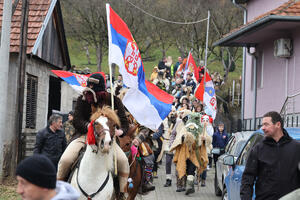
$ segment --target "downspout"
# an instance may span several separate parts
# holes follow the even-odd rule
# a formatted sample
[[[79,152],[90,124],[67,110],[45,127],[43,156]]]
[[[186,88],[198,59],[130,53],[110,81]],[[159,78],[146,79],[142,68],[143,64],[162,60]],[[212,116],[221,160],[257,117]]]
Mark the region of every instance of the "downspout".
[[[255,131],[256,129],[256,111],[257,97],[256,99],[257,95],[257,59],[256,52],[252,53],[250,51],[250,47],[247,47],[247,50],[250,55],[251,55],[254,60],[253,73],[253,94],[254,92],[253,97],[253,121],[254,125],[253,127]]]
[[[242,125],[242,129],[243,131],[244,117],[244,107],[245,91],[245,75],[246,59],[246,47],[243,47],[243,55],[242,72],[242,81],[241,98],[241,117]],[[236,4],[236,0],[233,0],[232,3],[237,7],[243,10],[244,12],[244,19],[243,23],[246,24],[247,22],[247,8],[246,8],[242,6],[237,3]]]

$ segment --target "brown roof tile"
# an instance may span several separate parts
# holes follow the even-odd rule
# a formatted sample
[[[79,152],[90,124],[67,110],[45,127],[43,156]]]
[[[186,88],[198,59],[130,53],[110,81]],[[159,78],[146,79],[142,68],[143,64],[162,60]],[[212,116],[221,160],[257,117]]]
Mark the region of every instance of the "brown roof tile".
[[[259,16],[254,19],[246,24],[239,27],[230,31],[231,32],[223,36],[223,38],[226,37],[234,32],[235,32],[249,25],[254,23],[259,20],[263,18],[271,15],[286,16],[300,16],[300,1],[296,0],[289,0],[289,1],[274,9]]]
[[[35,1],[30,1],[29,8],[28,24],[27,49],[27,53],[31,53],[36,40],[41,29],[43,23],[46,16],[51,3],[51,0],[33,0]],[[10,35],[11,43],[10,52],[19,52],[20,35],[21,17],[22,12],[21,11],[22,5],[20,0],[13,17],[12,16],[11,33],[11,37]],[[0,0],[0,29],[2,26],[2,22],[3,4],[4,0]]]

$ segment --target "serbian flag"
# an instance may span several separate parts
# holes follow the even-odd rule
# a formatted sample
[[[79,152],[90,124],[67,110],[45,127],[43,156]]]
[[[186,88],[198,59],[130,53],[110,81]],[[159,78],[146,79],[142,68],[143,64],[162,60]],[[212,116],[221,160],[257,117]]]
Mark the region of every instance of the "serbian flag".
[[[68,71],[58,70],[51,70],[54,74],[61,78],[69,84],[77,93],[81,94],[84,89],[87,85],[87,81],[88,77],[90,77],[94,73],[85,75],[73,73]],[[96,73],[100,73],[104,78],[105,81],[105,76],[104,72],[96,72]]]
[[[189,53],[185,67],[184,72],[184,80],[186,80],[186,77],[188,73],[193,73],[193,78],[195,82],[198,80],[199,80],[199,76],[198,69],[194,60],[191,52],[189,52]]]
[[[210,115],[214,120],[216,116],[217,106],[216,94],[215,93],[213,82],[209,74],[206,71],[205,84],[204,83],[204,76],[201,81],[201,82],[198,86],[195,91],[195,97],[201,101],[205,104],[204,108],[204,112],[208,115]]]
[[[124,84],[130,88],[123,99],[123,103],[136,120],[141,124],[153,130],[156,130],[167,116],[171,110],[171,106],[174,98],[149,82],[145,81],[145,74],[141,57],[138,47],[130,31],[125,23],[114,11],[109,4],[106,4],[107,19],[108,27],[109,51],[109,64],[116,63],[119,67],[119,71],[122,75]]]

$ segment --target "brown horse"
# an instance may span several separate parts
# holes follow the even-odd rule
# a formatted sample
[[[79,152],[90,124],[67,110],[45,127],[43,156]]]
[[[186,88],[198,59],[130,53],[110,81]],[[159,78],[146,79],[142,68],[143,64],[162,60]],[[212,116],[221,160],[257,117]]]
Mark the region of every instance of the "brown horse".
[[[132,180],[133,187],[131,188],[128,187],[128,195],[127,200],[134,200],[138,192],[142,182],[142,164],[140,158],[141,157],[135,156],[133,157],[131,150],[131,148],[132,142],[135,136],[135,132],[137,128],[138,125],[131,124],[129,130],[125,136],[121,138],[120,136],[119,138],[120,146],[123,151],[124,151],[128,158],[128,161],[130,165],[130,172],[129,176]]]

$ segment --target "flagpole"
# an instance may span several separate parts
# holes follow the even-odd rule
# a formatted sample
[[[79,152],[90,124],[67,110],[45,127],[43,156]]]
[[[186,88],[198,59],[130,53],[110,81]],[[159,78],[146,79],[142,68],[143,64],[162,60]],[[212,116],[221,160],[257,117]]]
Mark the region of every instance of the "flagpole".
[[[210,15],[210,11],[208,10],[207,26],[206,41],[205,55],[205,59],[204,72],[204,87],[205,89],[206,79],[207,63],[208,45],[209,29]]]
[[[110,45],[109,45],[108,56],[108,63],[109,67],[110,79],[111,95],[111,106],[113,111],[114,109],[114,99],[113,95],[114,91],[112,90],[114,90],[112,82],[112,71],[110,59],[110,47],[111,49]],[[109,11],[110,5],[108,4],[106,4],[107,21],[108,33],[109,44],[110,44],[111,44],[110,31],[111,33],[110,24],[110,18]]]

